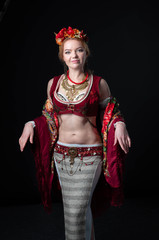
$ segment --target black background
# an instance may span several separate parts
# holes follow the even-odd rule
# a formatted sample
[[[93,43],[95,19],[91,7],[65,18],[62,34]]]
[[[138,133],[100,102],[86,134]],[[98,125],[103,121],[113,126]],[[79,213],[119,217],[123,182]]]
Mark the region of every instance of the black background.
[[[58,48],[54,40],[54,32],[58,32],[61,28],[71,26],[75,28],[82,29],[88,34],[91,53],[89,64],[94,73],[106,79],[113,95],[120,101],[120,108],[125,118],[130,136],[132,141],[132,145],[126,161],[125,178],[125,198],[146,197],[155,197],[158,191],[158,113],[158,82],[159,78],[158,69],[159,44],[158,15],[158,7],[145,1],[140,5],[132,7],[109,1],[97,2],[93,1],[88,5],[83,2],[57,2],[50,0],[44,1],[40,0],[24,1],[16,0],[10,2],[8,9],[0,24],[0,55],[1,63],[0,67],[1,89],[1,168],[0,180],[1,196],[0,200],[2,205],[11,204],[35,203],[40,201],[35,174],[35,167],[33,157],[28,144],[24,152],[20,153],[18,142],[25,122],[33,119],[41,114],[41,110],[46,97],[47,83],[52,77],[63,73],[63,67],[58,59]]]

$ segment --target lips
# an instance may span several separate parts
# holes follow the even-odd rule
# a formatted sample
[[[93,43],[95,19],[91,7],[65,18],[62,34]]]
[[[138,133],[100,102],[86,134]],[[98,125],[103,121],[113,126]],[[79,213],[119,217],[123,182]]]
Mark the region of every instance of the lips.
[[[79,63],[81,61],[77,60],[73,60],[70,62],[75,63]]]

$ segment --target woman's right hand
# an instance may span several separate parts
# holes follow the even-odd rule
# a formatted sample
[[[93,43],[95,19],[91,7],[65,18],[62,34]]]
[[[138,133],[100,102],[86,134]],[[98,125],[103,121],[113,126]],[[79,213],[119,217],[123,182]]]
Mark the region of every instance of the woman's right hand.
[[[21,152],[23,151],[26,144],[29,138],[30,143],[33,144],[33,140],[34,134],[33,124],[30,122],[29,122],[25,124],[21,137],[19,139],[19,143]]]

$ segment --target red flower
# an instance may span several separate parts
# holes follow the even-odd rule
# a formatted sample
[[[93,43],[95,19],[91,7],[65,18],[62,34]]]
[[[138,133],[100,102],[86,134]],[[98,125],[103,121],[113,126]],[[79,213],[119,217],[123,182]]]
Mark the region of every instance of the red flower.
[[[66,30],[66,28],[63,28],[63,30],[62,28],[56,36],[56,38],[63,38],[64,36],[64,34]]]
[[[74,31],[69,25],[67,32],[68,35],[74,35]]]
[[[56,43],[59,45],[61,45],[64,40],[64,39],[71,38],[79,38],[85,41],[89,40],[88,39],[86,35],[86,34],[83,33],[83,29],[82,31],[80,31],[77,29],[73,29],[73,28],[69,26],[68,29],[64,28],[59,31],[60,32],[56,34],[55,32],[56,38]]]

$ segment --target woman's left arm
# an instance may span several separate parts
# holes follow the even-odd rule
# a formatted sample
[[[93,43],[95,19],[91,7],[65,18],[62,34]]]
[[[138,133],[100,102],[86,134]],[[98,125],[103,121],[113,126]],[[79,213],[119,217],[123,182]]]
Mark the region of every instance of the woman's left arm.
[[[126,128],[126,124],[124,122],[118,121],[120,122],[116,122],[115,131],[115,133],[114,146],[117,142],[118,141],[123,151],[127,154],[129,151],[130,146],[131,148],[131,140],[129,136],[128,132]]]
[[[114,145],[118,142],[120,146],[125,153],[128,153],[129,149],[131,146],[131,140],[129,136],[128,132],[126,128],[126,124],[124,122],[118,121],[117,123],[116,121],[114,128],[115,126],[115,134]],[[101,79],[99,85],[99,94],[100,98],[101,112],[101,120],[103,119],[103,115],[105,107],[103,103],[105,102],[106,105],[107,101],[107,98],[108,100],[111,95],[111,93],[109,87],[107,83],[104,79]]]

